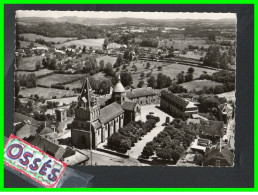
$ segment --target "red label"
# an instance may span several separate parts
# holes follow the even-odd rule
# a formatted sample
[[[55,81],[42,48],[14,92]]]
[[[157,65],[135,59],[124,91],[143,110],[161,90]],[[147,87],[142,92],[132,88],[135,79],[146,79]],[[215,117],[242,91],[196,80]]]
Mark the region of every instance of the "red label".
[[[51,156],[46,153],[38,148],[23,140],[11,134],[4,148],[4,164],[24,174],[32,179],[37,182],[46,187],[51,188],[55,187],[63,174],[67,165]]]

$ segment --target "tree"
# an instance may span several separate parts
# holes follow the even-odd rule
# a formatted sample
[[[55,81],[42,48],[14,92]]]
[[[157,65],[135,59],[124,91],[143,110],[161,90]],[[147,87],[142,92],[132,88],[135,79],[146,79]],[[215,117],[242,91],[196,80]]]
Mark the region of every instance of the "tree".
[[[189,75],[190,74],[193,74],[194,72],[194,68],[190,67],[188,70]]]
[[[110,76],[114,76],[114,74],[115,74],[111,63],[109,62],[107,63],[106,64],[105,73]]]
[[[147,79],[148,87],[156,88],[157,86],[157,81],[155,76],[153,75],[152,74],[148,80]]]
[[[156,151],[156,155],[160,158],[164,160],[171,160],[171,156],[172,150],[168,148],[160,148],[162,149],[157,149]]]
[[[123,86],[127,86],[133,84],[133,81],[132,76],[130,72],[122,72],[120,75],[121,79],[121,82]]]
[[[138,86],[137,84],[137,88],[142,88],[144,84],[144,81],[139,81]]]
[[[136,73],[137,69],[136,65],[133,65],[132,67]]]
[[[104,71],[105,67],[105,63],[103,59],[99,62],[99,69],[100,71]]]
[[[144,72],[143,71],[140,75],[140,76],[142,80],[145,76]]]
[[[177,76],[177,84],[181,84],[181,83],[185,82],[185,78],[183,73],[179,73]]]
[[[196,152],[194,158],[194,162],[198,165],[202,165],[203,160],[204,158],[203,154],[202,154],[198,152]]]
[[[171,84],[173,85],[167,89],[173,93],[187,93],[187,89],[180,85],[173,83],[175,84]]]
[[[151,64],[149,63],[151,62],[147,62],[146,67],[146,69],[149,69]]]
[[[123,57],[122,54],[119,54],[116,61],[116,63],[119,67],[121,65],[123,61]]]
[[[86,46],[84,44],[82,51],[84,53],[86,53]]]
[[[185,76],[185,82],[189,82],[193,80],[193,74],[188,72],[187,73]]]
[[[220,64],[220,60],[221,56],[220,51],[220,47],[218,46],[210,46],[208,49],[208,50],[204,59],[203,65],[213,67],[218,68]]]
[[[108,42],[109,44],[107,37],[104,41],[103,46],[103,50],[107,49],[108,47]]]
[[[161,73],[160,72],[157,76],[157,88],[160,89],[171,86],[172,82],[171,78]]]
[[[228,68],[228,64],[229,62],[228,61],[229,57],[227,53],[228,52],[224,52],[221,57],[220,62],[220,67],[221,69],[225,69]]]
[[[52,58],[49,65],[49,69],[52,70],[56,70],[57,69],[56,60],[55,58]]]
[[[174,57],[174,47],[172,45],[169,50],[169,57]]]

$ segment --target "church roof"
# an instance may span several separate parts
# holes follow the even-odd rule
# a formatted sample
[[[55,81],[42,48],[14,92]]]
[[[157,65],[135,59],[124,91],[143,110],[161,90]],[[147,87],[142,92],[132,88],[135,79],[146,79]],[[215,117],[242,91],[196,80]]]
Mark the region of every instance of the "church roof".
[[[125,102],[122,104],[122,108],[125,110],[130,110],[130,111],[134,110],[135,107],[137,103],[133,102]]]
[[[104,124],[108,122],[123,113],[124,113],[124,110],[123,110],[121,105],[115,102],[112,103],[105,107],[101,109],[100,110],[100,121],[103,125]]]
[[[149,88],[136,88],[138,89],[127,90],[126,93],[126,97],[130,99],[141,97],[148,96],[152,96],[156,95],[156,93],[153,89]]]

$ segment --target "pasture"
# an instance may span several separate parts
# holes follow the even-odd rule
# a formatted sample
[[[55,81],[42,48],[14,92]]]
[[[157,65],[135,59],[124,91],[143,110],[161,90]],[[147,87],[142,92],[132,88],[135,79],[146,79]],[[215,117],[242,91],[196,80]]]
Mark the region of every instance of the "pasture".
[[[43,56],[31,56],[33,57],[29,57],[23,58],[18,61],[17,60],[17,64],[18,70],[35,70],[35,65],[37,61],[43,61],[41,60],[45,57]]]
[[[46,37],[41,35],[37,35],[32,33],[24,33],[26,34],[21,34],[19,35],[24,37],[24,38],[29,40],[30,41],[35,41],[35,39],[42,39],[48,42],[62,43],[73,40],[74,40],[78,39],[74,37]]]
[[[45,74],[53,72],[53,70],[44,69],[40,69],[40,70],[32,72],[22,71],[17,71],[16,74],[19,75],[25,75],[32,74],[32,73],[36,75],[37,76],[45,75]]]
[[[188,92],[192,92],[194,90],[198,91],[202,90],[204,86],[209,87],[214,87],[218,85],[223,85],[220,83],[218,83],[214,81],[208,80],[194,80],[190,82],[186,82],[181,84],[179,84],[188,90]]]
[[[150,74],[156,76],[160,73],[162,73],[168,76],[172,79],[172,80],[177,78],[176,77],[182,70],[186,73],[191,66],[174,63],[167,63],[150,61],[151,65],[149,69],[146,69],[146,65],[148,61],[140,60],[136,62],[134,61],[130,63],[130,65],[126,68],[132,73],[133,81],[133,86],[135,86],[135,88],[141,79],[142,81],[147,82],[147,81],[149,77],[146,77],[147,72],[148,73],[152,73]],[[211,70],[200,67],[193,67],[194,69],[193,78],[197,78],[206,70],[207,74],[211,74],[215,72],[215,70]],[[137,71],[135,73],[132,69],[133,64],[137,67]],[[142,72],[145,74],[145,76],[142,80],[140,76]],[[158,69],[159,66],[161,66],[163,70],[159,71]],[[122,67],[119,68],[122,69]]]
[[[99,38],[101,39],[86,39],[74,40],[66,42],[59,44],[56,45],[57,48],[62,48],[60,47],[65,46],[67,47],[71,45],[76,45],[78,49],[78,47],[79,47],[83,48],[84,44],[88,50],[91,46],[94,49],[102,49],[102,46],[104,42],[104,38]],[[115,43],[111,43],[107,46],[110,48],[115,48],[120,47],[120,45]]]
[[[67,82],[74,80],[75,78],[79,78],[83,76],[83,74],[54,74],[38,79],[37,84],[46,86],[50,87],[51,85],[55,85],[60,83]]]
[[[200,48],[202,47],[207,48],[210,46],[206,43],[206,40],[196,39],[185,39],[183,40],[175,40],[173,44],[174,49],[185,50],[183,49],[188,48],[188,45],[192,45],[197,46]]]
[[[221,98],[224,97],[228,100],[226,101],[235,101],[236,99],[235,95],[235,91],[233,91],[229,92],[216,95]]]
[[[106,56],[101,56],[97,58],[96,59],[98,63],[102,60],[104,60],[105,64],[108,62],[109,62],[113,65],[116,61],[117,57],[110,56],[104,55]]]
[[[29,48],[30,42],[24,41],[20,41],[20,48]],[[35,43],[34,42],[34,46],[40,47],[44,47],[46,46],[41,44]]]
[[[40,97],[43,97],[45,99],[52,99],[54,95],[57,98],[61,98],[65,96],[73,96],[76,94],[73,91],[69,90],[63,90],[51,88],[47,88],[37,87],[35,88],[26,88],[20,89],[19,94],[20,95],[22,95],[24,97],[30,97],[32,93],[32,95],[36,94]]]

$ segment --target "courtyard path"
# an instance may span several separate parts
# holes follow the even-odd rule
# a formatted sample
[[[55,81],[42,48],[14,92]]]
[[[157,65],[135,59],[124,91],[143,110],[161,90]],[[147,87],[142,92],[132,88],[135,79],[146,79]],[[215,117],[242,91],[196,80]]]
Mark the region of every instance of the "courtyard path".
[[[171,117],[170,118],[170,121],[172,121],[173,117],[167,114],[159,109],[155,107],[157,105],[149,105],[145,106],[141,106],[141,119],[142,121],[146,121],[146,115],[150,114],[149,113],[149,112],[153,112],[154,114],[152,115],[160,117],[160,122],[157,123],[155,128],[153,129],[142,138],[142,140],[138,141],[135,145],[135,146],[130,149],[127,153],[130,157],[137,159],[141,154],[146,143],[152,141],[154,137],[158,135],[164,128],[164,126],[162,126],[163,122],[164,124],[167,116]]]

